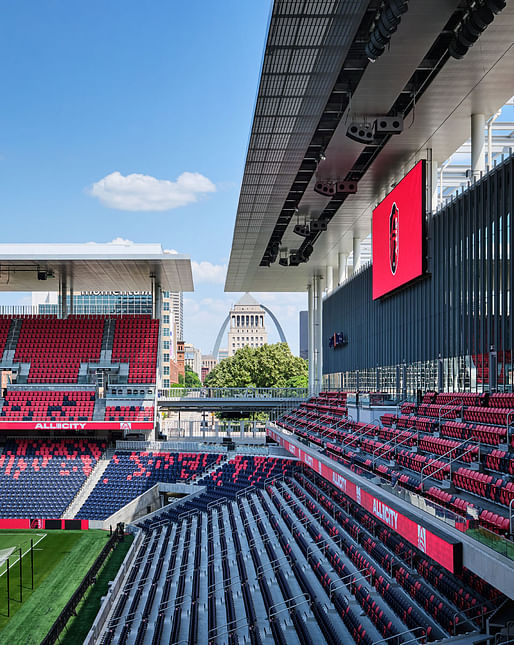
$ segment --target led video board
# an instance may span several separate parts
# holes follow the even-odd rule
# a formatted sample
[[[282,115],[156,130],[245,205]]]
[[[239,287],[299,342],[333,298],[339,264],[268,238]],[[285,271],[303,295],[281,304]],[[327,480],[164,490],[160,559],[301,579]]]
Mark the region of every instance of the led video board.
[[[425,161],[419,161],[374,210],[372,220],[373,296],[374,300],[388,294],[422,275],[425,270],[425,208],[426,166]]]

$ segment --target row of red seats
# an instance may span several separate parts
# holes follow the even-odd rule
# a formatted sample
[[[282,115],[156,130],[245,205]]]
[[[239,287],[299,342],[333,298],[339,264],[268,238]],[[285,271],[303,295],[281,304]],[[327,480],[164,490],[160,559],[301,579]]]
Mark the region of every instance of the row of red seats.
[[[503,450],[494,449],[489,453],[485,455],[484,463],[487,468],[502,472],[508,473],[514,475],[514,455]]]
[[[514,483],[497,477],[462,467],[454,473],[453,479],[455,486],[462,488],[480,496],[507,506],[514,497]]]
[[[431,486],[426,493],[426,496],[441,505],[451,510],[457,514],[465,517],[469,508],[474,506],[472,503],[446,491],[442,490],[435,486]]]
[[[494,393],[489,395],[489,406],[493,408],[503,408],[514,409],[514,393]]]
[[[477,461],[479,450],[478,446],[462,445],[460,442],[447,439],[429,436],[424,436],[420,441],[419,445],[421,450],[428,452],[446,456],[451,459],[459,458],[465,462]]]
[[[400,450],[397,455],[397,462],[401,465],[405,467],[418,472],[422,472],[426,475],[434,478],[440,480],[446,479],[450,473],[450,466],[448,463],[438,460],[429,458],[423,455],[418,454],[414,454],[407,450]]]
[[[113,344],[112,357],[113,362],[129,362],[129,367],[128,383],[154,383],[156,379],[156,370],[159,334],[159,321],[148,316],[141,315],[133,318],[120,318],[116,322]]]
[[[487,407],[489,408],[479,407],[467,407],[463,413],[463,420],[475,422],[506,426],[507,423],[514,422],[514,410],[499,408]]]
[[[479,516],[479,521],[482,526],[496,533],[507,535],[510,533],[510,523],[508,518],[484,509]]]
[[[11,320],[8,318],[0,318],[0,356],[2,356],[4,352],[7,339],[11,323]]]
[[[445,406],[434,404],[421,404],[418,409],[418,414],[422,416],[435,417],[435,418],[454,419],[460,417],[461,413],[461,407],[459,406],[445,405]]]
[[[501,427],[486,425],[475,425],[467,423],[453,421],[441,424],[441,435],[448,436],[459,439],[473,439],[477,441],[491,445],[497,445],[506,441],[507,433],[506,427]]]
[[[413,446],[417,444],[418,438],[418,434],[405,430],[396,430],[392,428],[379,428],[378,431],[378,435],[379,437],[388,441],[392,441],[396,438],[397,444],[405,446]]]
[[[470,406],[477,405],[481,405],[486,395],[482,394],[466,392],[454,393],[448,392],[450,393],[439,393],[436,397],[434,402],[438,405],[445,405],[449,404]]]
[[[15,353],[15,361],[31,363],[28,379],[28,383],[41,382],[59,382],[72,383],[77,382],[79,368],[81,362],[99,361],[100,355],[104,324],[104,318],[93,318],[79,319],[72,317],[65,319],[50,319],[34,318],[24,319],[22,325]]]
[[[154,406],[106,406],[105,415],[105,420],[112,421],[124,420],[125,421],[153,421],[154,411]]]

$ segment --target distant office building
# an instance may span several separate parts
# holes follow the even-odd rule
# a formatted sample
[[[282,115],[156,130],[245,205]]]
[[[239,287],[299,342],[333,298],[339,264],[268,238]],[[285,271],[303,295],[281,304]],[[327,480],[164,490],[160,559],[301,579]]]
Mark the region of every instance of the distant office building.
[[[218,354],[218,362],[220,362],[225,359],[229,357],[229,352],[228,348],[220,348]]]
[[[264,323],[265,311],[259,303],[247,292],[234,306],[230,312],[230,325],[228,335],[228,355],[233,356],[238,349],[246,346],[255,347],[259,347],[267,343],[267,331]]]
[[[197,374],[201,380],[202,368],[202,356],[200,350],[189,343],[184,343],[184,364]]]
[[[212,355],[208,354],[206,355],[202,355],[202,374],[201,379],[203,383],[205,378],[214,368],[218,364],[218,360]]]
[[[308,311],[299,311],[299,353],[301,358],[308,359]]]
[[[166,307],[166,303],[168,300],[170,311],[172,312],[174,323],[176,328],[177,340],[184,340],[183,310],[183,292],[171,292],[163,291],[162,294],[163,304],[163,308]]]

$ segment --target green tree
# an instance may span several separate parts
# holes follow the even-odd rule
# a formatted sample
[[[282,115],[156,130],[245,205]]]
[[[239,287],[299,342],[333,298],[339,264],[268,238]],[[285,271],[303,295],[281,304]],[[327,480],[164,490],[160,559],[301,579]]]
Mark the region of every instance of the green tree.
[[[184,386],[190,388],[199,387],[203,386],[196,372],[193,371],[190,367],[186,365],[185,367],[185,371]]]
[[[212,387],[258,387],[262,388],[275,387],[307,387],[308,373],[307,362],[303,359],[292,355],[287,343],[279,343],[272,345],[265,345],[261,347],[253,348],[247,346],[237,351],[235,355],[220,362],[205,379],[205,385]]]

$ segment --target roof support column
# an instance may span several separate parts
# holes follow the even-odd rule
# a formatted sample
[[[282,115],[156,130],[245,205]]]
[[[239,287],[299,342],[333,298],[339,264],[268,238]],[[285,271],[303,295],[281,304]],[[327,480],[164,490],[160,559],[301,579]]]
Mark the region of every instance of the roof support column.
[[[157,283],[156,285],[155,292],[155,304],[156,314],[154,317],[160,320],[161,316],[162,302],[162,294],[161,285]]]
[[[358,237],[353,237],[353,274],[360,268],[361,263],[360,259],[361,253],[361,239]]]
[[[343,252],[339,252],[338,257],[338,285],[340,285],[346,280],[347,276],[347,266],[348,254]]]
[[[59,286],[58,309],[58,316],[64,320],[67,316],[67,281],[65,273],[61,273],[59,280]]]
[[[314,367],[315,369],[314,360],[314,284],[312,283],[307,286],[308,298],[308,376],[309,394],[312,394],[314,390]]]
[[[431,147],[427,151],[427,157],[426,164],[427,168],[426,177],[427,184],[426,189],[426,202],[427,212],[436,212],[438,205],[438,180],[439,176],[438,171],[438,163],[433,159]]]
[[[156,306],[156,281],[155,274],[150,274],[151,286],[152,311],[152,318],[156,318],[157,317],[156,312],[157,311]]]
[[[74,300],[73,281],[73,277],[74,276],[70,275],[69,290],[69,314],[73,314],[74,310]]]
[[[484,114],[471,114],[471,171],[474,178],[478,179],[485,170],[485,137],[484,133],[485,129],[485,118]]]
[[[322,383],[322,276],[318,276],[314,278],[314,354],[315,362],[314,388],[316,396],[321,391]]]
[[[327,266],[326,269],[326,291],[327,295],[331,293],[333,290],[333,271],[331,266]]]

